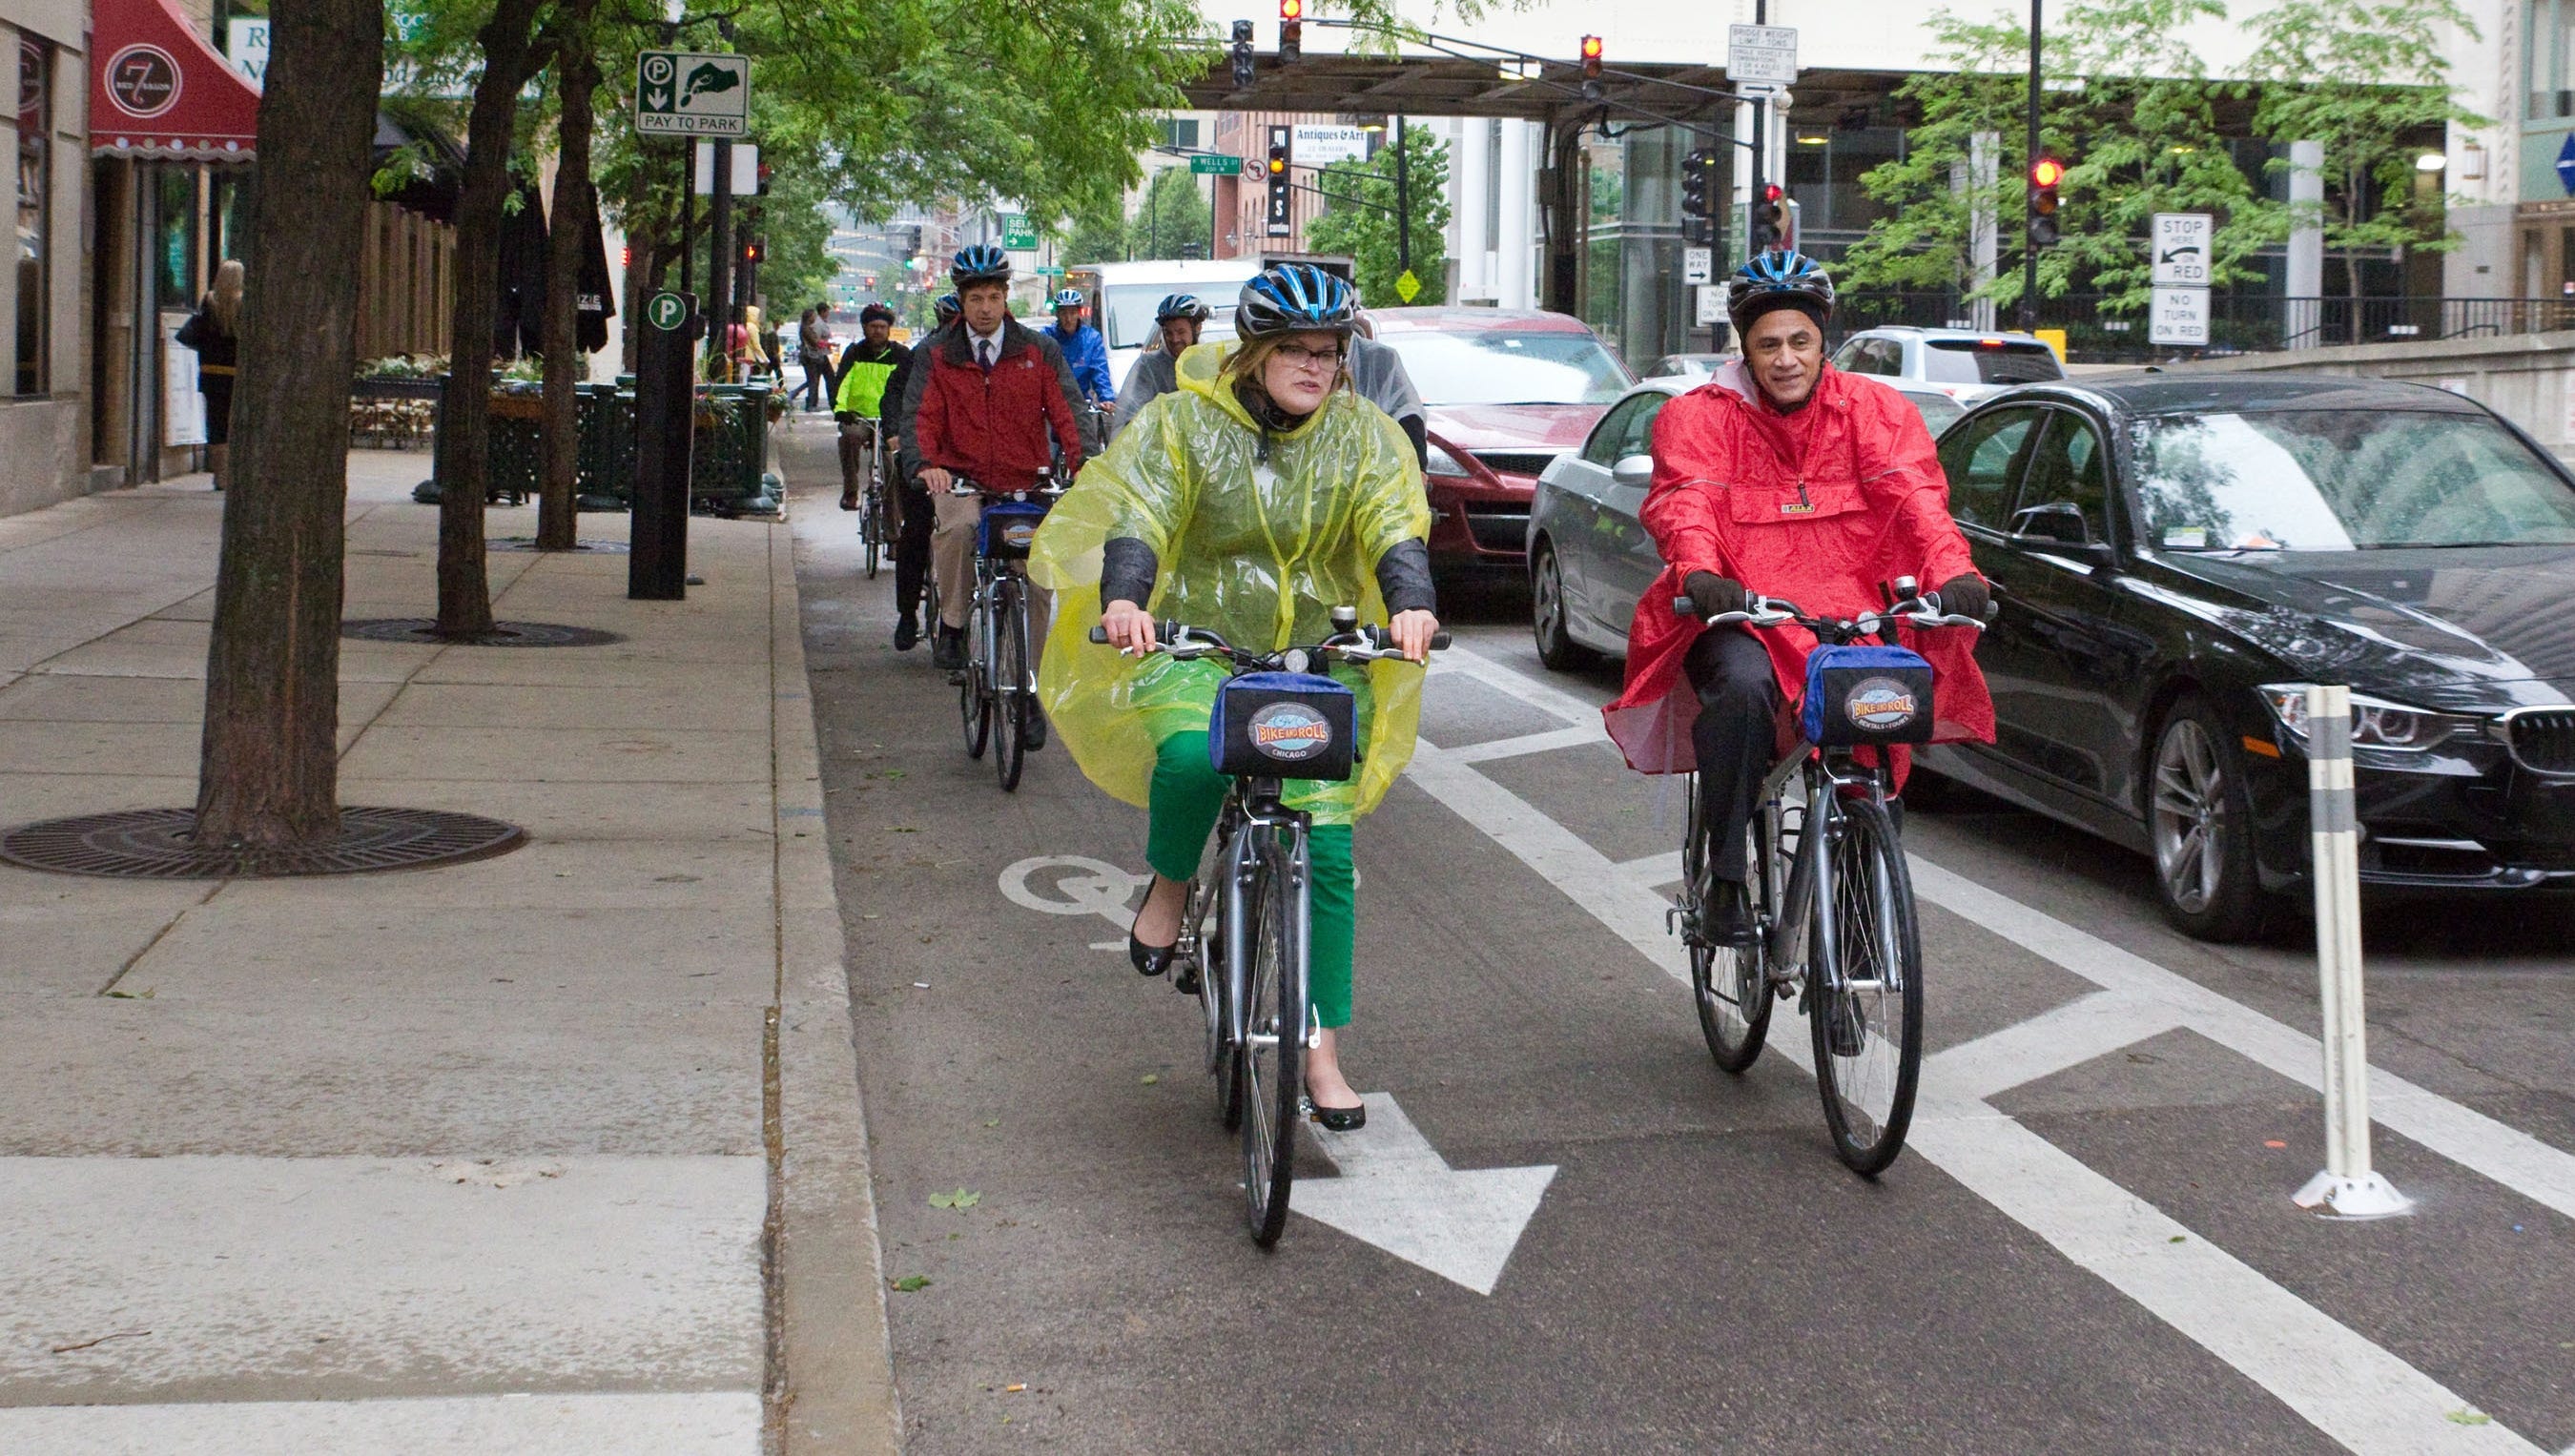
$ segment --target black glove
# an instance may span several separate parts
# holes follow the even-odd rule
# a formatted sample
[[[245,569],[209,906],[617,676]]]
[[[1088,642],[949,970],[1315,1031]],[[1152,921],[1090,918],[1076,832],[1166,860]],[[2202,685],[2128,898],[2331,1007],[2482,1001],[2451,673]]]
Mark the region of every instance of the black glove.
[[[1985,620],[1991,605],[1991,592],[1985,581],[1972,572],[1953,578],[1938,589],[1937,595],[1944,613],[1971,618],[1980,622]]]
[[[1741,583],[1711,572],[1700,571],[1688,574],[1684,582],[1684,591],[1702,617],[1745,611],[1749,602],[1749,594]]]

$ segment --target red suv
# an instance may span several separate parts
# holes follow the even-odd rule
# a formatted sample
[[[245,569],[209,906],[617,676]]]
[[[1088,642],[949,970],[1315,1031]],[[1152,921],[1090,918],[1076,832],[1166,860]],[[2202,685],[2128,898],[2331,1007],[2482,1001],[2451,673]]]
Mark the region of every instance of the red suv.
[[[1397,351],[1423,403],[1428,440],[1427,491],[1433,522],[1428,543],[1436,559],[1449,566],[1481,565],[1518,571],[1524,559],[1528,517],[1537,476],[1559,456],[1579,448],[1593,425],[1633,382],[1627,367],[1580,321],[1567,315],[1472,308],[1371,309],[1374,337]]]

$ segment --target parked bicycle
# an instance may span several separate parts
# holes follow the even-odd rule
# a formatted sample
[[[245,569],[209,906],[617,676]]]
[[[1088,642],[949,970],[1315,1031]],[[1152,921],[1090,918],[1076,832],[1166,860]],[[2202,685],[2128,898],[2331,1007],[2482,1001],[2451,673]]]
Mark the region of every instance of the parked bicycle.
[[[1760,785],[1749,827],[1747,892],[1757,930],[1749,946],[1718,945],[1706,932],[1715,853],[1692,774],[1680,901],[1666,913],[1688,947],[1694,1000],[1703,1034],[1715,1063],[1728,1073],[1743,1073],[1762,1050],[1774,1000],[1793,997],[1810,1024],[1815,1074],[1836,1153],[1854,1172],[1874,1176],[1897,1157],[1909,1126],[1920,1063],[1923,977],[1914,899],[1889,791],[1888,750],[1898,743],[1928,741],[1935,716],[1931,672],[1922,659],[1894,641],[1893,626],[1983,628],[1978,619],[1948,614],[1910,578],[1898,578],[1884,609],[1851,621],[1810,615],[1784,600],[1754,597],[1746,610],[1708,616],[1709,627],[1801,625],[1817,637],[1798,718],[1799,740],[1772,766]],[[1697,610],[1684,596],[1673,607],[1685,616]]]
[[[1032,634],[1043,626],[1032,623],[1026,563],[1038,529],[1054,501],[1064,493],[1049,473],[1042,473],[1032,490],[991,494],[961,476],[954,481],[950,494],[963,497],[989,497],[978,527],[975,588],[968,623],[966,666],[959,678],[961,718],[969,756],[981,758],[990,739],[1001,787],[1013,792],[1021,779],[1031,719],[1042,711],[1037,701]]]
[[[1313,1112],[1302,1091],[1302,1053],[1320,1038],[1308,995],[1309,815],[1283,803],[1285,779],[1346,780],[1359,762],[1354,733],[1355,698],[1350,688],[1327,674],[1330,666],[1402,657],[1382,627],[1359,628],[1355,607],[1331,611],[1332,635],[1313,647],[1262,653],[1236,649],[1213,632],[1167,621],[1157,626],[1157,651],[1179,658],[1222,657],[1233,669],[1211,722],[1210,738],[1220,771],[1235,775],[1206,862],[1190,885],[1172,964],[1175,988],[1198,996],[1204,1017],[1207,1069],[1215,1078],[1219,1118],[1241,1136],[1248,1220],[1257,1243],[1271,1247],[1284,1230],[1292,1182],[1295,1123]],[[1433,651],[1448,647],[1447,633],[1432,637]],[[1107,643],[1106,630],[1094,627],[1091,642]]]

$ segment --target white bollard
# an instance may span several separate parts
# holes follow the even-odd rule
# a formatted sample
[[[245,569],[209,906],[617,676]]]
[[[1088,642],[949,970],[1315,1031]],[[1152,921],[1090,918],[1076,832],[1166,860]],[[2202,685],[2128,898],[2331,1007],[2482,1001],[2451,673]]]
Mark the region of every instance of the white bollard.
[[[2357,853],[2358,837],[2351,752],[2350,693],[2346,686],[2309,685],[2306,690],[2306,746],[2309,759],[2312,872],[2322,1008],[2323,1087],[2326,1125],[2326,1167],[2292,1196],[2295,1203],[2330,1217],[2369,1219],[2408,1213],[2412,1204],[2371,1167]]]

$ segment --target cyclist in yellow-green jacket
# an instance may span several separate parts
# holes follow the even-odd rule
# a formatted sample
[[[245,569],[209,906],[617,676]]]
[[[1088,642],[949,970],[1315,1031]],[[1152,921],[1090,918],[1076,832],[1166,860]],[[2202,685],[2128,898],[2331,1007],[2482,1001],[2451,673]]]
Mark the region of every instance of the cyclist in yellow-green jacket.
[[[887,382],[911,354],[906,346],[890,341],[895,314],[883,304],[870,304],[861,314],[863,337],[846,348],[840,363],[834,408],[840,428],[844,490],[841,502],[842,510],[858,510],[864,448],[884,413]]]

